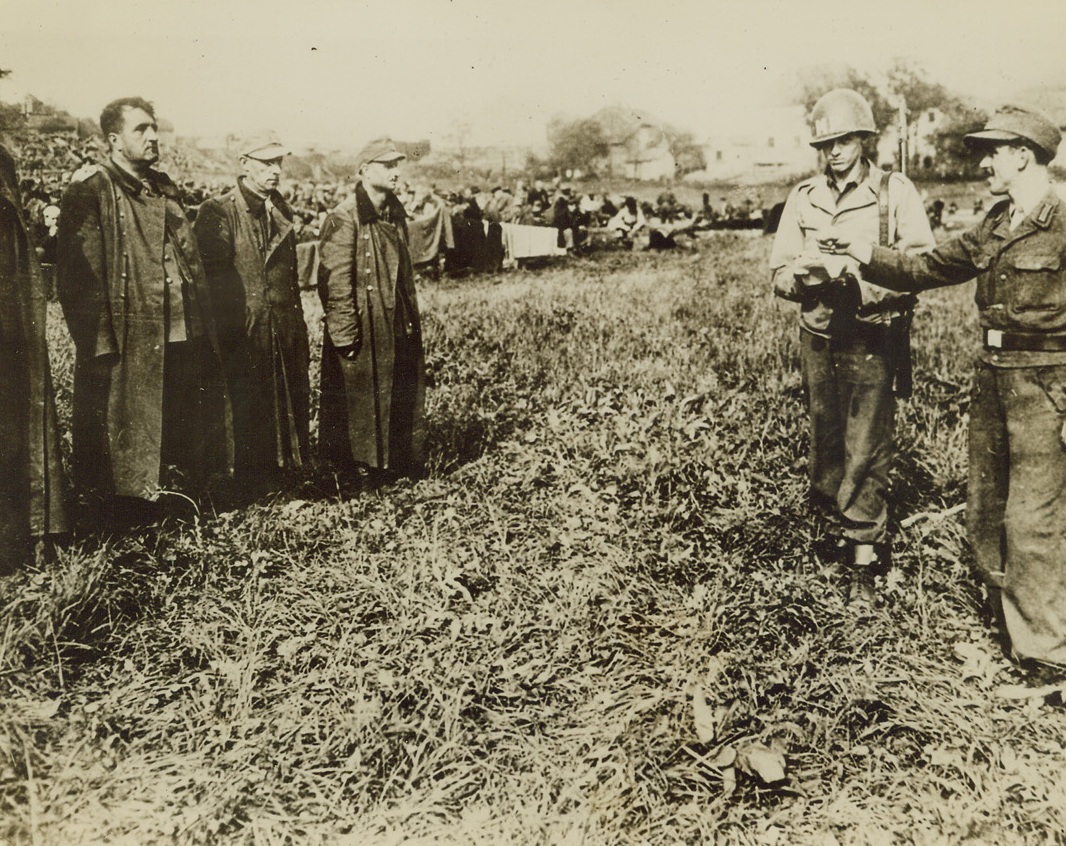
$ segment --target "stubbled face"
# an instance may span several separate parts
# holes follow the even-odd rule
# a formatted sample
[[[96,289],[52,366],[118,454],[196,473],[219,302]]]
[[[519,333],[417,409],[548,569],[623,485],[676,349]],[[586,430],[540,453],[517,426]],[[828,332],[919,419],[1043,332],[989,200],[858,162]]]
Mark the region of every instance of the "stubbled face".
[[[123,111],[123,125],[120,131],[112,133],[108,136],[113,156],[124,161],[136,169],[149,166],[159,160],[158,126],[155,118],[141,108],[128,108]]]
[[[817,149],[821,152],[832,175],[837,178],[845,177],[862,157],[863,138],[860,134],[852,133],[818,145]]]
[[[240,160],[242,170],[246,183],[253,191],[264,196],[278,189],[282,167],[282,157],[266,160],[257,159],[244,155]]]
[[[378,191],[388,191],[396,193],[400,179],[399,160],[387,162],[369,162],[363,167],[362,177],[364,184],[368,187]]]
[[[980,166],[986,175],[991,193],[998,196],[1007,194],[1023,164],[1022,158],[1026,153],[1023,149],[1009,144],[998,144],[987,149],[980,162]]]

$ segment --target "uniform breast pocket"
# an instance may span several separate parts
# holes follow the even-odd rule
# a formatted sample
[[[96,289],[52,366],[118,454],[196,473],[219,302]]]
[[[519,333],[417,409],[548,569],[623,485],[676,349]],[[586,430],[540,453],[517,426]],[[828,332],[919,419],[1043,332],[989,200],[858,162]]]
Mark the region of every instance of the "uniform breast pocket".
[[[1059,311],[1066,307],[1066,280],[1062,272],[1062,257],[1054,254],[1024,254],[1007,257],[1010,276],[1010,302],[1017,311]]]

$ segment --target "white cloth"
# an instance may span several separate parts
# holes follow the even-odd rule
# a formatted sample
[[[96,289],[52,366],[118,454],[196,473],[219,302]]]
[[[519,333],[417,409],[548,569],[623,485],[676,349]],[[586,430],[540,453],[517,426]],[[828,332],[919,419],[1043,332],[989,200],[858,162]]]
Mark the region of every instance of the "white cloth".
[[[551,227],[503,223],[501,227],[506,260],[514,260],[525,258],[566,255],[566,249],[557,246],[558,230]]]

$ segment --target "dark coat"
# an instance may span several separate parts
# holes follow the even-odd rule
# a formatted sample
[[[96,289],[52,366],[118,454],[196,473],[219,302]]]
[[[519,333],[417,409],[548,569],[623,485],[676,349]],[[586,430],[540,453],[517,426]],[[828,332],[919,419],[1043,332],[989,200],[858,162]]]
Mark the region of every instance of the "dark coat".
[[[232,465],[232,432],[210,297],[194,234],[180,204],[177,186],[164,174],[152,170],[148,175],[156,190],[153,196],[110,162],[83,182],[72,184],[63,196],[57,247],[57,291],[76,350],[73,434],[73,467],[76,490],[90,497],[127,496],[153,498],[162,484],[169,483],[169,467],[176,465],[189,491],[196,492],[211,474],[229,471]],[[184,260],[190,279],[183,296],[188,325],[197,331],[197,342],[166,344],[165,302],[174,273],[164,266],[164,242],[168,232],[172,249]]]
[[[298,287],[295,238],[291,211],[280,196],[274,195],[268,244],[258,217],[251,209],[248,198],[240,186],[201,204],[194,227],[212,297],[234,418],[237,472],[266,466],[298,468],[309,458],[309,340]],[[264,214],[261,202],[257,214]]]
[[[424,416],[425,368],[421,325],[403,207],[391,194],[379,215],[360,182],[352,198],[336,208],[325,221],[321,237],[320,293],[325,315],[320,422],[320,449],[325,459],[344,464],[354,462],[375,468],[414,472],[424,463]]]
[[[30,537],[66,531],[65,488],[57,430],[55,404],[46,341],[46,298],[44,282],[22,211],[14,162],[7,150],[0,146],[0,332],[0,381],[4,388],[4,401],[0,405],[0,575],[16,566],[27,553]]]

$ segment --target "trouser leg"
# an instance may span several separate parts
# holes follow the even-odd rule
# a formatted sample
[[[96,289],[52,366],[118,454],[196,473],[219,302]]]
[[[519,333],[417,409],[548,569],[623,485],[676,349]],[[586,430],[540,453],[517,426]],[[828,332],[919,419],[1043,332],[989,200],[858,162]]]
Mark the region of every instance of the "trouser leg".
[[[800,337],[800,350],[802,374],[807,396],[809,420],[809,451],[808,464],[812,505],[832,524],[838,522],[836,497],[843,475],[844,439],[844,422],[840,414],[839,389],[828,340],[801,330]]]
[[[829,505],[829,518],[840,523],[844,538],[856,544],[881,544],[889,542],[887,494],[892,457],[895,402],[891,387],[891,369],[887,357],[862,345],[843,350],[833,349],[826,340],[801,331],[801,362],[808,395],[810,419],[810,473],[812,500]]]
[[[1002,587],[1005,567],[1005,547],[1004,520],[1008,491],[1009,464],[1006,419],[1000,399],[995,368],[978,363],[971,400],[968,445],[967,528],[977,571],[990,586],[997,589]]]
[[[209,453],[215,446],[211,441],[214,434],[207,413],[210,402],[205,374],[211,349],[205,338],[167,345],[164,369],[163,404],[163,425],[160,451],[162,487],[195,496],[201,493],[206,483]]]
[[[883,355],[849,351],[835,355],[841,394],[841,415],[844,420],[844,449],[842,478],[837,493],[837,505],[842,517],[844,536],[856,544],[883,544],[888,542],[888,503],[889,474],[893,453],[893,438],[895,402],[891,387],[891,372],[887,358]]]
[[[1015,656],[1066,665],[1066,452],[1061,435],[1066,413],[1066,365],[996,372],[1005,411],[1009,456],[1008,494],[1004,516],[1006,563],[1002,594],[1003,612]]]

